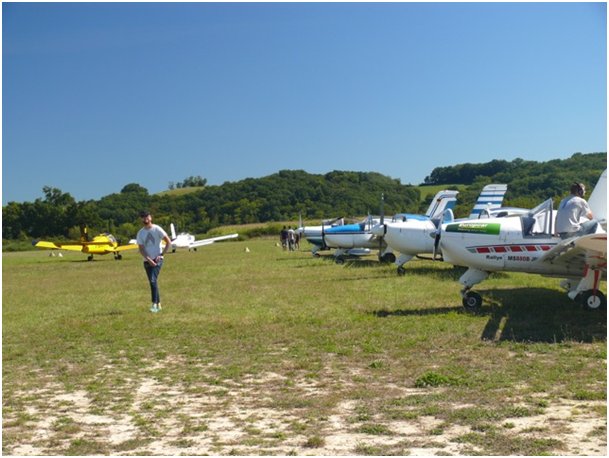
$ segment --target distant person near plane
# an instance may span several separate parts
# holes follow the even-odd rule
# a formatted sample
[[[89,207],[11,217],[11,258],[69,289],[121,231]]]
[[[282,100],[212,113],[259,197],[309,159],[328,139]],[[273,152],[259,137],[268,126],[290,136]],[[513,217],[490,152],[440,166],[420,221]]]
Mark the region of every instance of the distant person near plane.
[[[144,225],[138,232],[136,238],[140,253],[144,259],[144,267],[150,284],[152,303],[149,311],[156,313],[161,310],[160,295],[158,285],[158,278],[163,262],[163,256],[171,247],[171,239],[161,227],[152,223],[152,217],[149,211],[141,211],[140,216]],[[165,241],[165,247],[161,246],[163,241]]]
[[[556,231],[561,238],[564,239],[593,232],[597,225],[597,221],[593,219],[593,215],[590,207],[588,203],[584,198],[585,192],[585,186],[581,183],[572,183],[570,190],[571,194],[560,202],[556,216]],[[580,222],[586,217],[588,221]]]

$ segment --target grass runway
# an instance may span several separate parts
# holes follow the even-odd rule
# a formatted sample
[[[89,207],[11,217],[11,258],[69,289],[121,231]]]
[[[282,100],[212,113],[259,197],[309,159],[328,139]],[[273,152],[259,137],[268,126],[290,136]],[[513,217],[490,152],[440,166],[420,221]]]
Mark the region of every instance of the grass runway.
[[[214,244],[191,253],[183,251],[168,255],[159,280],[163,312],[150,314],[149,291],[139,254],[127,252],[121,262],[101,256],[88,263],[84,254],[65,253],[63,258],[49,257],[46,251],[3,253],[2,279],[3,357],[3,453],[18,455],[456,455],[563,455],[606,455],[606,314],[588,313],[567,298],[556,280],[535,275],[500,273],[477,286],[485,302],[480,314],[465,313],[460,303],[458,279],[463,270],[443,263],[417,260],[406,265],[406,276],[398,277],[394,265],[380,265],[373,255],[338,267],[327,254],[314,259],[308,251],[283,252],[272,238]]]

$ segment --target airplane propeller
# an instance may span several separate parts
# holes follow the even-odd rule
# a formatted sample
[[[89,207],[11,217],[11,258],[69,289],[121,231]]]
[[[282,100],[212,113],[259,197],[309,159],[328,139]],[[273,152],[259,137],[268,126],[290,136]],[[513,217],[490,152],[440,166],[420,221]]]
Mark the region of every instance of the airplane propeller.
[[[434,261],[436,260],[441,236],[441,224],[435,232],[432,260]]]
[[[387,232],[387,225],[385,224],[384,193],[381,194],[380,211],[380,218],[379,223],[372,228],[371,232],[378,238],[379,244],[379,260],[382,262],[395,262],[395,256],[389,249],[382,257],[381,254],[384,249],[388,248],[386,244],[384,239]]]
[[[442,214],[442,218],[438,221],[436,230],[430,234],[434,238],[433,253],[432,260],[436,261],[439,248],[442,232],[442,225],[445,223],[451,222],[455,219],[453,213],[451,209],[446,209]]]

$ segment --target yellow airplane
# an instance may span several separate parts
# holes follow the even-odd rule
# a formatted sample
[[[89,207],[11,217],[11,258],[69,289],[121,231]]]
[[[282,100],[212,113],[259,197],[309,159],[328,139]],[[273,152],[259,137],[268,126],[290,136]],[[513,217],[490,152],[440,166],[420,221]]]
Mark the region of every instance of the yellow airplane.
[[[113,253],[116,261],[122,259],[121,251],[137,249],[139,245],[135,244],[120,245],[114,236],[108,233],[104,233],[96,236],[90,241],[88,235],[87,226],[81,226],[81,237],[79,242],[68,242],[64,243],[44,241],[33,241],[32,244],[37,248],[73,251],[78,251],[89,254],[87,261],[93,260],[93,255],[101,255]]]

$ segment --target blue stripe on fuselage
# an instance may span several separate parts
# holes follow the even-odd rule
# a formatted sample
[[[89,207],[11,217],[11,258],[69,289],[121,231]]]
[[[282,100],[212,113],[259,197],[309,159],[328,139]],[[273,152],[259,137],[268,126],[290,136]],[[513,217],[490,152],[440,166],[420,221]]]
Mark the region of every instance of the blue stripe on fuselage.
[[[351,224],[339,226],[335,226],[325,230],[325,234],[339,234],[356,233],[360,233],[364,232],[365,223],[360,223],[358,224]]]

